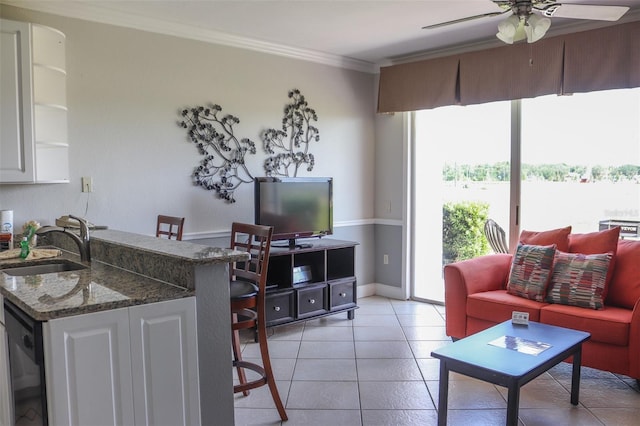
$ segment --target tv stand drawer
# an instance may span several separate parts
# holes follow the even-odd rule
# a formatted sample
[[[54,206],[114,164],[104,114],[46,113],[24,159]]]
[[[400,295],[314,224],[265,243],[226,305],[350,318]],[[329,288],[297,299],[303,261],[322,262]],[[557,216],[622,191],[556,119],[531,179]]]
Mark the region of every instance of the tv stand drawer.
[[[330,305],[330,310],[344,309],[345,308],[356,305],[356,283],[355,278],[351,280],[345,280],[329,283]]]
[[[317,286],[311,286],[304,288],[297,289],[297,298],[298,318],[302,318],[316,315],[324,313],[328,311],[327,306],[327,285],[321,285]]]
[[[265,300],[266,315],[267,323],[269,326],[294,320],[294,290],[274,293],[267,293]]]

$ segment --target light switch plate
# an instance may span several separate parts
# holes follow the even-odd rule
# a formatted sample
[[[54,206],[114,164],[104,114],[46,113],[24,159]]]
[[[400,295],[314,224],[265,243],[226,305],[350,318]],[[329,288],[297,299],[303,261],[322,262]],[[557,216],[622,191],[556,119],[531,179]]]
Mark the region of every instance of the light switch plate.
[[[525,312],[513,311],[512,314],[512,324],[528,325],[529,321],[529,313]]]
[[[82,192],[93,192],[93,182],[92,177],[87,176],[83,176],[81,179],[82,187]]]

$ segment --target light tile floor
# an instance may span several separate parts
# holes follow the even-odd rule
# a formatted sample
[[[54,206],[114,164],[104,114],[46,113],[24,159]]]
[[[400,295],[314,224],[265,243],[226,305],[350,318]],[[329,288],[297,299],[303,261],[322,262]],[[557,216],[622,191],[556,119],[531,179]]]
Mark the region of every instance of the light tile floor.
[[[274,329],[268,343],[277,383],[289,417],[284,426],[437,425],[437,413],[439,361],[430,357],[431,350],[452,342],[445,334],[444,307],[412,301],[399,301],[376,296],[359,299],[353,322],[341,314]],[[521,425],[640,425],[640,391],[635,380],[588,368],[582,368],[580,404],[574,408],[570,403],[571,366],[563,363],[523,387],[521,391],[519,417]],[[504,425],[506,418],[506,389],[453,373],[450,379],[448,425]],[[235,395],[236,425],[281,425],[267,386],[252,391],[248,397]],[[244,340],[243,355],[246,360],[258,358],[257,345],[247,335]]]

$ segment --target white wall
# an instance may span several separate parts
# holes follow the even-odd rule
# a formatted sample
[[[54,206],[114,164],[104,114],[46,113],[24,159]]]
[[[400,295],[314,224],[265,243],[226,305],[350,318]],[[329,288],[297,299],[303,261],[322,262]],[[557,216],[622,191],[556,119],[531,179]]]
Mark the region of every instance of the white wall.
[[[280,128],[283,109],[288,102],[287,91],[299,88],[319,117],[320,141],[311,145],[317,164],[311,173],[303,171],[299,176],[334,176],[334,219],[338,225],[342,222],[374,219],[374,155],[375,149],[374,76],[370,74],[168,36],[34,12],[3,5],[0,14],[3,18],[44,24],[61,30],[67,36],[67,94],[68,98],[71,183],[50,185],[0,185],[0,209],[14,209],[14,226],[18,231],[25,221],[33,219],[50,225],[57,216],[69,213],[84,216],[88,200],[87,219],[117,229],[146,234],[155,233],[155,216],[160,213],[186,217],[185,234],[194,236],[228,231],[233,220],[253,221],[253,186],[245,185],[237,192],[237,204],[228,205],[215,198],[215,193],[192,185],[191,173],[202,157],[187,139],[186,131],[177,126],[180,109],[207,103],[219,103],[224,111],[240,118],[240,124],[235,127],[237,137],[250,137],[258,146],[258,154],[249,158],[250,169],[254,176],[264,175],[262,164],[266,154],[262,149],[260,134],[266,127]],[[81,193],[81,176],[92,176],[95,191],[89,195]]]

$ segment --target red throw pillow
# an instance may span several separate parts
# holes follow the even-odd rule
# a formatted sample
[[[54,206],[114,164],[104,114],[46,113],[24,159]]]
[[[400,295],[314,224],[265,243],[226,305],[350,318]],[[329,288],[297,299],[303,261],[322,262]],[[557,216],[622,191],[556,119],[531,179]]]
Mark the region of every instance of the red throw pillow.
[[[523,230],[520,235],[519,241],[528,245],[538,245],[542,246],[555,245],[557,250],[565,252],[569,252],[569,235],[571,232],[572,226],[567,226],[567,227],[544,231],[539,232]]]
[[[620,240],[618,244],[618,250],[616,256],[616,264],[614,274],[611,281],[608,293],[607,303],[629,309],[633,309],[636,303],[640,298],[640,241]]]
[[[513,258],[507,288],[507,293],[517,296],[544,303],[547,289],[550,280],[556,249],[555,245],[546,246],[526,245],[519,243]]]
[[[603,293],[603,300],[605,300],[608,292],[608,288],[611,282],[616,263],[616,257],[620,231],[620,227],[613,228],[597,232],[581,234],[571,234],[569,237],[569,253],[575,253],[588,254],[613,253],[608,270]]]
[[[552,274],[547,297],[547,302],[596,309],[602,309],[604,300],[603,293],[605,281],[612,257],[612,253],[598,254],[567,253],[556,251]]]

